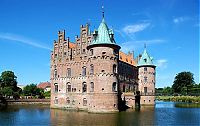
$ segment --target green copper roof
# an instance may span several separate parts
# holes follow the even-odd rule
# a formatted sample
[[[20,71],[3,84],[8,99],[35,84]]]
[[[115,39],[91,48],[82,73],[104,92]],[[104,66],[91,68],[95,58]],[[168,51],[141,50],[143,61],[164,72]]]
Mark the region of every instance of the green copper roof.
[[[139,61],[137,66],[141,66],[150,65],[155,66],[152,61],[153,59],[153,58],[149,56],[146,50],[147,49],[145,49],[142,55],[142,56]]]
[[[113,30],[108,28],[107,24],[106,23],[104,18],[103,18],[101,23],[100,24],[100,25],[98,29],[98,31],[94,31],[93,35],[94,37],[93,41],[92,41],[91,45],[96,44],[115,44],[115,42],[113,36]]]

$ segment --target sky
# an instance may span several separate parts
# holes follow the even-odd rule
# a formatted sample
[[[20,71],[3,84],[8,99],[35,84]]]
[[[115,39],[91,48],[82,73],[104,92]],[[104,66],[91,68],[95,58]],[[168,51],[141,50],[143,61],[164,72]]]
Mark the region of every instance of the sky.
[[[135,56],[142,53],[144,49],[144,44],[146,43],[148,53],[153,57],[153,61],[156,66],[156,87],[162,87],[171,86],[177,73],[184,71],[189,71],[193,73],[195,82],[199,84],[199,73],[200,69],[199,64],[199,29],[200,25],[199,20],[199,0],[83,0],[4,0],[0,0],[0,73],[6,70],[10,70],[14,72],[17,77],[18,85],[24,85],[34,83],[36,84],[50,80],[50,53],[53,47],[53,41],[58,39],[57,34],[59,30],[66,30],[66,36],[70,38],[71,42],[75,40],[75,35],[79,35],[80,31],[80,25],[89,23],[91,31],[98,28],[102,18],[101,7],[104,6],[105,18],[108,27],[114,29],[115,40],[124,52],[133,51]]]

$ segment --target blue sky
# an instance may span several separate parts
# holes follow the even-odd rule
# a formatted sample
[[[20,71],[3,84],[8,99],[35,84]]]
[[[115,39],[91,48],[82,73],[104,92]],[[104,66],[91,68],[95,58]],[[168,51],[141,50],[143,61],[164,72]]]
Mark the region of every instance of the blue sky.
[[[107,23],[110,28],[114,29],[115,37],[116,42],[120,45],[125,52],[132,51],[137,55],[143,51],[145,42],[147,45],[147,49],[149,54],[154,57],[154,62],[157,66],[157,73],[156,78],[157,80],[156,87],[160,87],[171,86],[176,74],[183,71],[190,71],[194,74],[195,82],[199,84],[199,25],[199,0],[108,0],[101,1],[99,0],[89,0],[85,1],[77,0],[0,0],[0,73],[6,70],[10,70],[14,71],[18,78],[18,83],[23,85],[33,83],[39,83],[45,81],[49,81],[50,75],[50,54],[53,44],[53,40],[57,39],[57,31],[66,29],[66,36],[69,36],[72,41],[74,41],[75,35],[79,35],[80,25],[89,22],[91,26],[91,30],[98,27],[102,17],[101,12],[102,3],[104,3],[105,13],[105,18]]]

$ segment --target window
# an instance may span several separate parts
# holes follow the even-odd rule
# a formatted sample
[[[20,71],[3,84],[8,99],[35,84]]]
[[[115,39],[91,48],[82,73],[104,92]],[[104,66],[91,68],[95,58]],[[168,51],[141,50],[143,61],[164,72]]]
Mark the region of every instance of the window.
[[[70,100],[68,96],[66,99],[66,103],[69,104],[70,104]]]
[[[71,77],[71,68],[67,68],[67,77]]]
[[[145,57],[144,61],[147,62],[147,59]]]
[[[115,64],[113,66],[113,73],[116,74],[117,72],[117,68]]]
[[[54,102],[56,104],[58,104],[58,98],[56,96]]]
[[[83,82],[82,86],[82,90],[83,92],[87,92],[87,86],[86,82]]]
[[[85,49],[83,49],[83,53],[85,53]]]
[[[76,92],[76,88],[72,88],[72,92]]]
[[[90,92],[94,92],[94,83],[92,81],[90,84],[91,89],[90,87]]]
[[[65,57],[67,53],[65,51],[64,53]]]
[[[55,54],[55,58],[57,58],[57,54]]]
[[[66,92],[71,92],[71,84],[69,83],[67,83],[66,87],[67,85],[67,89]]]
[[[147,77],[144,77],[144,82],[147,82]]]
[[[55,69],[54,72],[54,78],[57,78],[57,69]]]
[[[82,76],[86,76],[86,67],[84,67],[86,66],[82,67]]]
[[[94,55],[93,54],[93,49],[90,49],[90,56]]]
[[[147,67],[144,67],[144,71],[147,71]]]
[[[117,91],[117,85],[115,81],[112,86],[112,91],[115,92]]]
[[[87,99],[85,98],[83,98],[83,106],[87,106]]]
[[[58,84],[56,82],[54,85],[55,89],[54,92],[58,92]]]
[[[106,53],[107,52],[102,52],[102,55],[105,55]]]
[[[123,85],[123,92],[125,92],[125,85]]]
[[[94,65],[92,63],[90,66],[90,75],[93,75],[94,73]]]
[[[147,91],[147,87],[144,87],[144,92],[146,95]]]

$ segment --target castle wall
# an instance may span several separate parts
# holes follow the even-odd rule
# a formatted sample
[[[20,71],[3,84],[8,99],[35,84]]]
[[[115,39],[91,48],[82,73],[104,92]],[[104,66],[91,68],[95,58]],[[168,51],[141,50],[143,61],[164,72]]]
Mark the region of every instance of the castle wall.
[[[93,46],[87,48],[90,43],[91,43],[92,37],[89,31],[88,25],[80,27],[80,36],[76,36],[75,43],[70,42],[69,38],[65,39],[65,31],[61,32],[60,30],[58,33],[58,40],[54,42],[54,47],[51,53],[51,67],[50,65],[51,73],[50,77],[51,83],[51,108],[61,108],[81,110],[86,110],[90,112],[114,112],[118,111],[118,95],[122,93],[123,95],[122,99],[125,97],[126,102],[128,106],[132,107],[136,104],[134,98],[135,92],[139,89],[143,93],[144,87],[148,85],[148,91],[145,95],[141,97],[141,102],[150,100],[153,105],[154,98],[149,95],[155,92],[155,83],[154,68],[148,68],[147,72],[142,70],[143,68],[138,69],[135,65],[135,59],[131,58],[132,54],[127,55],[123,53],[123,61],[120,61],[119,57],[119,47],[116,45],[107,45],[105,44]],[[142,78],[148,74],[148,83],[143,83]],[[138,84],[138,76],[139,78],[139,87]],[[145,105],[150,103],[144,102]],[[148,97],[145,96],[149,93]]]

